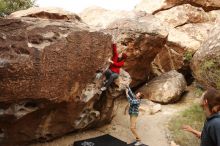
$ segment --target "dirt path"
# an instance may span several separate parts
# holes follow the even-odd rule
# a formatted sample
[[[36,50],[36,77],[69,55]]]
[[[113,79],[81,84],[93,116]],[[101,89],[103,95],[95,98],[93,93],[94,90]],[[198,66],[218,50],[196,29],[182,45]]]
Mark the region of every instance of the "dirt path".
[[[185,108],[196,100],[194,96],[196,96],[194,94],[190,93],[188,93],[181,102],[175,104],[169,105],[162,105],[162,111],[157,113],[153,115],[150,115],[145,112],[141,112],[139,117],[138,120],[137,126],[137,130],[141,137],[143,142],[144,143],[150,146],[170,146],[169,136],[167,130],[169,120],[176,114],[181,110],[185,109]],[[117,113],[114,119],[111,124],[102,127],[97,129],[79,133],[77,134],[70,134],[62,137],[51,142],[44,143],[42,144],[36,144],[31,146],[70,146],[74,141],[94,137],[105,134],[109,134],[128,143],[129,143],[135,140],[133,138],[129,128],[129,118],[128,114],[124,116],[124,110],[126,106],[127,102],[126,99],[124,99],[117,102],[116,109]]]

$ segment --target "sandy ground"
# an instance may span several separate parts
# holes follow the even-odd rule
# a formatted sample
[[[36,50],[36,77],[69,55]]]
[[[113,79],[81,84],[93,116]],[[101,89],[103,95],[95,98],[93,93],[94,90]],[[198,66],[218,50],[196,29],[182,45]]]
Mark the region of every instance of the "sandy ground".
[[[194,92],[189,92],[181,101],[175,104],[166,105],[162,105],[162,111],[152,115],[146,112],[142,111],[138,119],[137,126],[137,130],[141,138],[143,143],[152,146],[170,146],[170,142],[169,133],[167,127],[169,120],[176,114],[180,111],[184,109],[194,102],[198,100],[193,93]],[[99,136],[105,134],[109,134],[128,143],[134,142],[134,138],[131,133],[129,127],[129,114],[124,115],[124,110],[127,104],[127,99],[120,99],[117,103],[115,110],[116,111],[116,115],[111,124],[96,129],[78,133],[76,134],[72,134],[66,135],[61,138],[46,143],[42,143],[31,145],[34,146],[70,146],[75,141],[94,137]]]

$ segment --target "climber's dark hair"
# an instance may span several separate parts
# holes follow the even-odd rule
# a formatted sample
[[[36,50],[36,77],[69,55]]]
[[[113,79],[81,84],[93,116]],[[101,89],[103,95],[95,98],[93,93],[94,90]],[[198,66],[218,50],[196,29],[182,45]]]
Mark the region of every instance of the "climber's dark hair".
[[[207,100],[209,109],[210,110],[212,114],[216,113],[220,111],[220,92],[214,88],[209,88],[205,93],[203,97],[203,100]]]

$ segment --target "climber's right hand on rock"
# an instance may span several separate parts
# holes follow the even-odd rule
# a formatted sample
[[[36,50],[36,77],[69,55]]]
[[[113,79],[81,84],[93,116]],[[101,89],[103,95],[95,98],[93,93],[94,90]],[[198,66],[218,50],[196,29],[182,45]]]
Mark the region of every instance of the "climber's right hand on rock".
[[[108,62],[112,64],[114,63],[109,57]]]

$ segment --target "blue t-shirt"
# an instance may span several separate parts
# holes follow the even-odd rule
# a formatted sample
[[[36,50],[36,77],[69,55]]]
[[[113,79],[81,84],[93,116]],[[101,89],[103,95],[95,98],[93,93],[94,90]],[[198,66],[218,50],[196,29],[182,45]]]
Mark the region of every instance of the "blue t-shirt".
[[[220,146],[220,113],[218,113],[213,115],[208,118],[207,119],[205,123],[202,131],[201,140],[201,145],[199,146]]]

